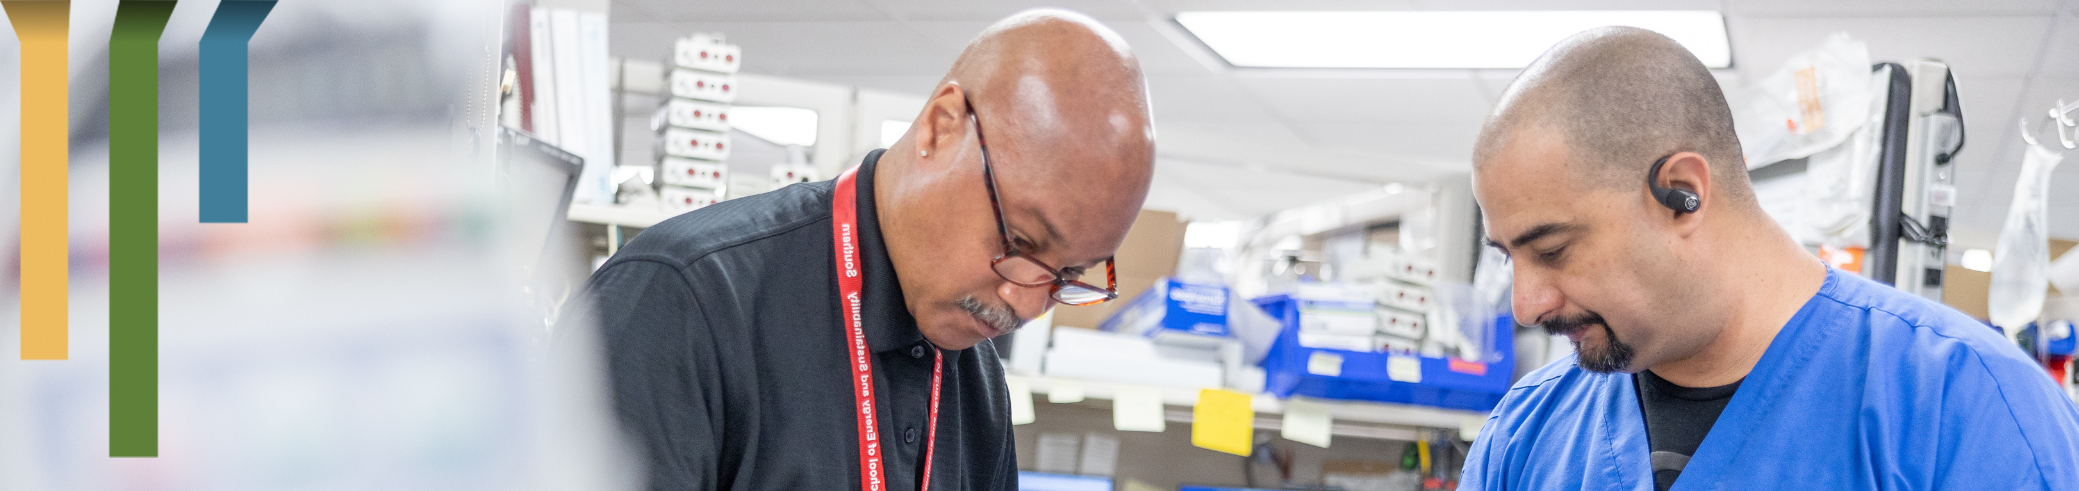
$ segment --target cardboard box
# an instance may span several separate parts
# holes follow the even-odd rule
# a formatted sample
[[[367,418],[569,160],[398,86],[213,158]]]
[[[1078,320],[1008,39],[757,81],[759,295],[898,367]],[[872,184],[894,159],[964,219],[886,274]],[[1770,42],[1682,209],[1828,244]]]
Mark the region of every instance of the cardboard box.
[[[1054,322],[1056,326],[1095,328],[1128,300],[1151,287],[1162,278],[1174,275],[1183,247],[1183,239],[1186,223],[1180,221],[1174,212],[1142,210],[1115,255],[1120,299],[1091,306],[1077,306],[1056,305],[1054,312]]]

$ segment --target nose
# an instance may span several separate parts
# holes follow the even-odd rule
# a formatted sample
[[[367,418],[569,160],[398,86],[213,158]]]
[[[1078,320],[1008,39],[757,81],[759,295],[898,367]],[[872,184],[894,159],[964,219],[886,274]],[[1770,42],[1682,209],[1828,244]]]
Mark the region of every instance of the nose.
[[[1512,292],[1512,310],[1517,322],[1526,325],[1534,325],[1542,322],[1544,318],[1560,309],[1564,302],[1563,297],[1547,276],[1540,274],[1532,268],[1527,268],[1518,262],[1514,267],[1514,276]]]
[[[999,283],[997,291],[1000,298],[1013,310],[1013,314],[1024,320],[1034,319],[1043,314],[1054,304],[1051,297],[1052,286],[1028,287],[1005,281]]]

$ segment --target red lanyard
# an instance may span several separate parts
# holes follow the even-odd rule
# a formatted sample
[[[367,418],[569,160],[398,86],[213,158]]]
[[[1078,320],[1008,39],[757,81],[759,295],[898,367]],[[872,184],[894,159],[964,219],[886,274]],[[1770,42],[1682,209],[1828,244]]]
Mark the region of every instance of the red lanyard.
[[[843,173],[837,180],[833,201],[833,243],[836,253],[837,279],[843,315],[848,333],[859,440],[859,451],[862,488],[869,491],[886,491],[873,391],[871,358],[866,339],[861,309],[862,273],[858,252],[855,168]],[[931,402],[923,470],[919,490],[928,490],[932,469],[944,352],[934,347],[934,366],[931,387]]]

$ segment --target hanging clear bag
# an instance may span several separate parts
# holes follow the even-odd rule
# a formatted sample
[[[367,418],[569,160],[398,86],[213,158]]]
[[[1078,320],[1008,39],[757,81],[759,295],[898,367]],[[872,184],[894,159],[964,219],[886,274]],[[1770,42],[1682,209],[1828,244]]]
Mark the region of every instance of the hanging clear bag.
[[[2061,152],[2031,143],[2023,160],[2021,172],[2016,184],[2012,203],[1996,247],[1988,294],[1988,313],[1992,322],[2011,334],[2039,317],[2044,304],[2048,286],[2047,197],[2052,171],[2062,159]]]

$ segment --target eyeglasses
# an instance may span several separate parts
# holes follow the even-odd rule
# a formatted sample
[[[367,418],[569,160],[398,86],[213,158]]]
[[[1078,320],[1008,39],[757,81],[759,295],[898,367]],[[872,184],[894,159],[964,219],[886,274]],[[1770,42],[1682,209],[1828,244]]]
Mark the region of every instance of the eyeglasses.
[[[1105,271],[1108,286],[1103,288],[1079,281],[1080,273],[1068,274],[1018,250],[1009,235],[985,141],[973,104],[963,94],[963,102],[967,104],[968,115],[974,124],[983,159],[985,183],[1004,246],[1004,252],[991,262],[992,269],[1003,279],[1017,285],[1028,287],[1051,286],[1050,296],[1054,301],[1073,306],[1093,305],[1118,298],[1114,258],[1105,258]]]

